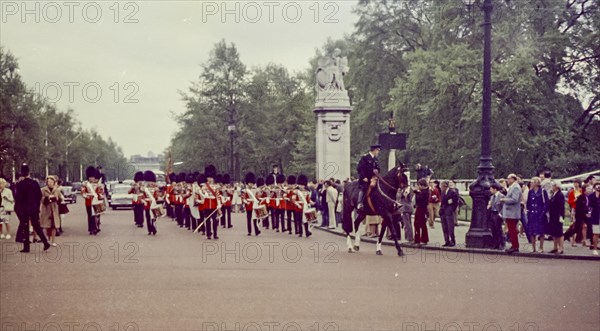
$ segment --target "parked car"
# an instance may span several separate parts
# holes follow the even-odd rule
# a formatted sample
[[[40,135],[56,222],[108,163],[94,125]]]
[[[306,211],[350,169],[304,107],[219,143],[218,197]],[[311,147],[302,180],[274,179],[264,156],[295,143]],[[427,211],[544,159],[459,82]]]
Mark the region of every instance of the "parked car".
[[[72,182],[71,185],[73,189],[73,191],[78,192],[82,191],[81,190],[81,188],[83,184],[80,182]]]
[[[128,193],[131,188],[131,185],[119,185],[113,187],[112,195],[109,200],[109,204],[112,209],[115,210],[118,208],[132,208],[132,204],[133,194]]]
[[[127,185],[128,185],[132,186],[135,182],[132,180],[124,180],[123,179],[122,184]]]
[[[76,190],[71,186],[61,186],[61,192],[63,195],[65,203],[74,204],[77,202],[77,195],[78,191]]]

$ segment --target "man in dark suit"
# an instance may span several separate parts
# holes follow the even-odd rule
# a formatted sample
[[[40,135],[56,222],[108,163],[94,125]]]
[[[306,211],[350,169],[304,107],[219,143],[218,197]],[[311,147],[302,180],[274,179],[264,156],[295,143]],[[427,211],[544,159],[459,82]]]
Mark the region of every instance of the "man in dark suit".
[[[489,226],[491,230],[494,246],[493,248],[501,250],[505,250],[505,237],[502,229],[503,221],[501,214],[503,201],[502,203],[501,199],[505,196],[501,193],[502,187],[499,183],[495,182],[490,186],[491,195],[488,207],[489,217]]]
[[[269,175],[269,177],[273,179],[273,183],[276,185],[280,185],[284,183],[279,181],[278,180],[279,175],[283,175],[279,170],[279,166],[275,164],[275,165],[272,166],[272,171]]]
[[[445,241],[444,247],[454,247],[456,243],[455,238],[455,234],[454,229],[455,225],[456,209],[458,208],[459,198],[457,191],[458,190],[450,189],[448,181],[444,181],[441,185],[442,191],[441,193],[442,197],[440,209],[440,215]]]
[[[39,223],[40,207],[42,196],[41,190],[39,184],[30,177],[30,172],[28,164],[23,164],[21,168],[21,173],[24,178],[16,184],[15,207],[15,211],[19,220],[18,237],[22,238],[24,246],[21,252],[26,253],[30,251],[29,228],[30,221],[33,228],[44,244],[44,250],[48,249],[50,245]]]
[[[372,177],[377,176],[380,170],[379,162],[377,158],[378,155],[381,150],[381,145],[375,144],[370,147],[370,151],[366,154],[362,156],[357,166],[357,170],[359,177],[359,184],[360,188],[358,200],[358,204],[357,209],[361,212],[364,208],[364,198]]]

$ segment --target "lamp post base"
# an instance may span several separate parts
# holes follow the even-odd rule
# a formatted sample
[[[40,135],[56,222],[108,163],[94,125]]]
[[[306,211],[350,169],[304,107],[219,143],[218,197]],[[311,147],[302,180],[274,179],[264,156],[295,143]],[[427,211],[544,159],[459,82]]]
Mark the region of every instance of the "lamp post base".
[[[467,247],[472,248],[493,248],[493,238],[488,220],[488,213],[487,206],[491,195],[490,188],[495,181],[493,174],[493,167],[491,162],[491,158],[482,158],[479,168],[479,175],[476,181],[469,186],[470,194],[473,202],[470,228],[466,235],[465,242]]]
[[[467,248],[493,248],[493,238],[491,232],[488,230],[480,230],[482,231],[474,230],[470,230],[466,235],[466,239],[465,243]]]

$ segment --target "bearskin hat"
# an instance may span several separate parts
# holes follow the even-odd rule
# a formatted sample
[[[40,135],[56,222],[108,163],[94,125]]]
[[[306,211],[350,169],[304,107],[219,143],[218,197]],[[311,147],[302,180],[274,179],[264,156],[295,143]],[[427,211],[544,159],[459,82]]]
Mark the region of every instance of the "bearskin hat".
[[[231,183],[231,179],[229,174],[224,174],[222,177],[222,183],[225,184],[229,184]]]
[[[144,181],[149,182],[156,182],[156,177],[155,173],[149,170],[148,170],[143,173],[144,178]]]
[[[20,171],[22,176],[26,176],[29,175],[30,171],[28,164],[24,163],[21,166]]]
[[[197,183],[199,184],[203,184],[207,182],[207,178],[205,174],[203,173],[199,173],[196,178],[197,179]]]
[[[144,173],[141,171],[139,171],[134,174],[134,182],[136,182],[136,183],[144,180]]]
[[[287,177],[287,183],[290,185],[295,185],[296,183],[296,176],[291,175]]]
[[[170,182],[172,183],[177,181],[177,175],[174,173],[170,173],[168,176]]]
[[[278,184],[281,184],[286,181],[286,179],[285,175],[281,174],[278,174],[276,178]]]
[[[258,178],[256,182],[257,186],[260,187],[264,186],[265,185],[265,181],[264,178],[260,177],[262,178]]]
[[[193,173],[191,173],[187,175],[186,180],[185,178],[186,183],[191,184],[195,182],[196,178]]]
[[[265,182],[266,182],[267,185],[273,185],[275,181],[273,175],[272,177],[271,175],[267,177]]]
[[[211,164],[205,167],[205,171],[204,174],[205,174],[208,179],[209,177],[214,179],[215,178],[217,174],[217,170],[215,166]]]
[[[299,185],[306,186],[308,183],[308,179],[306,175],[300,174],[297,179],[298,186]]]
[[[90,179],[89,178],[91,177],[98,178],[98,173],[97,169],[93,166],[88,166],[86,169],[86,178]]]
[[[250,172],[248,172],[245,176],[245,180],[243,181],[247,184],[252,183],[252,184],[256,183],[256,177],[254,173]]]
[[[219,184],[222,183],[222,179],[223,175],[221,174],[217,174],[214,179],[214,182]]]
[[[182,172],[177,175],[177,182],[185,182],[186,180],[187,174],[184,172]]]

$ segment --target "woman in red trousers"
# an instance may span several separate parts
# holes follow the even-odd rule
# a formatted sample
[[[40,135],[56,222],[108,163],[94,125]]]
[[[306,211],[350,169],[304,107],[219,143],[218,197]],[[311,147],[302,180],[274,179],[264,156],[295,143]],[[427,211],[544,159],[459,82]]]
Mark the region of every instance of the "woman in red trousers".
[[[420,179],[418,182],[418,187],[415,191],[415,197],[416,205],[414,225],[415,233],[415,244],[420,247],[421,245],[425,245],[429,242],[427,224],[428,210],[429,198],[430,194],[427,181],[424,179]]]

